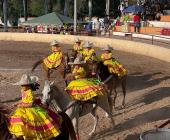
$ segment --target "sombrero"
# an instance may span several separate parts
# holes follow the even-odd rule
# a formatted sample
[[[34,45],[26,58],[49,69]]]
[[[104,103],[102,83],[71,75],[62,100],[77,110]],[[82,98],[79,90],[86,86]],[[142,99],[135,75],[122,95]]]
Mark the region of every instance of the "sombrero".
[[[75,38],[75,42],[77,43],[82,41],[78,38]]]
[[[12,84],[15,85],[29,85],[37,82],[39,79],[37,76],[30,76],[26,74],[23,74],[19,82]]]
[[[101,50],[105,51],[112,51],[114,49],[109,45],[108,45]]]
[[[84,46],[84,48],[89,48],[93,47],[93,43],[91,42],[86,42]]]
[[[73,61],[75,62],[70,62],[67,64],[72,65],[78,65],[85,64],[85,61],[79,61],[81,60],[77,58]]]
[[[59,45],[58,41],[57,40],[53,40],[50,44],[51,46],[55,46]]]

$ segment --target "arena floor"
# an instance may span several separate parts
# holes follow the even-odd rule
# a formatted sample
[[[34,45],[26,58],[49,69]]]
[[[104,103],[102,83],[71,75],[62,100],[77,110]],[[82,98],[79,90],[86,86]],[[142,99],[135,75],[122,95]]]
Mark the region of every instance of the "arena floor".
[[[99,119],[99,123],[97,127],[96,133],[91,137],[87,135],[91,130],[93,121],[90,115],[87,115],[81,118],[79,127],[80,131],[81,140],[137,140],[141,132],[151,129],[153,129],[155,125],[159,125],[166,120],[170,118],[170,64],[159,60],[144,56],[128,53],[118,51],[114,51],[114,55],[119,61],[123,63],[128,70],[128,78],[127,89],[126,108],[121,110],[120,106],[122,99],[121,89],[119,92],[119,96],[116,102],[116,108],[114,112],[114,117],[116,124],[113,130],[109,119],[105,117],[104,113],[100,108],[98,111]],[[0,102],[4,103],[11,104],[19,100],[20,95],[19,88],[16,86],[11,85],[11,83],[14,83],[19,80],[20,76],[24,73],[30,73],[30,70],[34,62],[44,57],[50,53],[50,49],[49,44],[45,43],[23,42],[12,42],[0,41]],[[42,89],[45,77],[44,73],[41,69],[41,67],[38,67],[34,74],[40,77],[41,89]],[[63,50],[66,51],[70,46],[68,45],[63,45]],[[55,75],[59,81],[62,81],[61,77],[57,74]],[[40,94],[41,90],[38,91]],[[101,51],[96,51],[99,53]]]

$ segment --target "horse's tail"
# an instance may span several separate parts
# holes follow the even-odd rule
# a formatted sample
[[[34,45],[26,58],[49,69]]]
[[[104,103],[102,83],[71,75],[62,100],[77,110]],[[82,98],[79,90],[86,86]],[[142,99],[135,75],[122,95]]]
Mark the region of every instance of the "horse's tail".
[[[43,59],[40,60],[33,64],[32,71],[31,69],[32,73],[36,68],[37,66],[43,63]]]
[[[62,117],[64,121],[64,125],[66,126],[68,133],[69,131],[70,139],[73,140],[77,140],[75,130],[74,132],[74,128],[71,120],[68,115],[64,112],[60,113],[60,114]]]

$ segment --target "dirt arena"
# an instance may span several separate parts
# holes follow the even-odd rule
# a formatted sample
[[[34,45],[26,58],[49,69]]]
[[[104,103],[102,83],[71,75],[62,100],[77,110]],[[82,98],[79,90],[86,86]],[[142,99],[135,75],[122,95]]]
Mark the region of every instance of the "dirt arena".
[[[114,117],[116,125],[113,129],[109,119],[105,117],[104,113],[100,108],[98,111],[99,119],[99,123],[97,127],[96,133],[91,137],[87,135],[91,130],[93,125],[93,121],[90,115],[80,118],[80,125],[79,125],[81,140],[135,140],[139,139],[139,134],[144,131],[151,129],[153,129],[155,125],[159,125],[166,120],[170,118],[170,64],[159,60],[144,56],[128,53],[118,51],[114,51],[114,55],[119,61],[123,63],[128,70],[127,96],[126,99],[126,108],[121,110],[120,106],[122,99],[121,89],[119,92],[119,96],[116,102],[116,108],[114,112]],[[19,80],[20,76],[24,73],[30,73],[31,65],[36,61],[44,57],[50,53],[50,49],[49,44],[45,43],[17,42],[12,42],[0,41],[0,102],[4,103],[11,104],[19,100],[20,95],[19,88],[10,84]],[[42,89],[45,76],[43,72],[39,66],[38,69],[34,74],[40,77],[41,89]],[[64,45],[64,52],[70,47],[68,45]],[[60,76],[56,74],[57,79],[61,82],[62,80]],[[38,91],[40,94],[41,90]]]

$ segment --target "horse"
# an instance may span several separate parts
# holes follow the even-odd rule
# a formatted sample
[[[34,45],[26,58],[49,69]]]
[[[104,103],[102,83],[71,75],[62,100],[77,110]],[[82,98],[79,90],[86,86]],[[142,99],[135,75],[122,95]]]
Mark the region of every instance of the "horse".
[[[0,140],[25,140],[22,137],[18,138],[10,133],[9,129],[8,128],[8,123],[9,121],[7,117],[8,116],[10,115],[11,110],[7,109],[7,107],[0,105]],[[63,119],[63,122],[61,126],[61,134],[58,136],[54,138],[51,139],[53,140],[76,140],[76,137],[74,129],[71,121],[67,114],[63,113],[65,112],[60,112],[62,113],[59,113]]]
[[[32,73],[36,68],[38,65],[42,64],[43,68],[44,69],[46,73],[46,78],[47,76],[48,80],[50,79],[50,75],[56,70],[60,73],[63,78],[65,77],[65,73],[68,73],[66,71],[70,69],[68,64],[69,60],[69,58],[68,53],[64,53],[63,58],[61,63],[57,68],[49,69],[43,62],[44,59],[39,60],[33,64],[32,71],[31,69]]]
[[[13,135],[9,132],[8,125],[8,120],[7,116],[8,116],[10,111],[7,109],[8,108],[0,104],[0,139],[3,140],[13,140],[11,139],[16,140],[18,139],[14,138],[16,139],[13,139]]]
[[[92,131],[88,134],[91,135],[95,132],[97,124],[98,124],[98,117],[96,113],[96,109],[99,107],[103,109],[108,115],[110,118],[114,127],[115,123],[114,120],[112,117],[112,113],[109,106],[107,94],[102,95],[104,96],[99,96],[96,103],[90,102],[87,101],[87,102],[81,104],[79,101],[76,101],[71,98],[69,94],[65,93],[54,84],[54,82],[45,81],[45,84],[42,93],[43,93],[42,102],[44,104],[50,104],[48,105],[53,106],[54,109],[59,110],[67,112],[66,113],[72,120],[73,125],[77,135],[78,140],[79,139],[78,126],[78,121],[79,117],[83,116],[90,113],[92,116],[94,120],[94,125]]]
[[[117,75],[113,74],[110,73],[108,67],[105,65],[104,65],[102,61],[98,61],[100,62],[91,63],[91,66],[89,67],[93,77],[96,77],[102,81],[100,82],[103,82],[109,94],[108,98],[110,106],[111,108],[113,105],[115,109],[115,103],[117,96],[118,92],[117,94],[117,89],[120,85],[121,86],[123,93],[122,108],[126,107],[125,106],[126,89],[126,87],[127,75],[125,75],[119,78]],[[111,97],[114,90],[114,95],[113,102],[112,104],[112,99]]]

